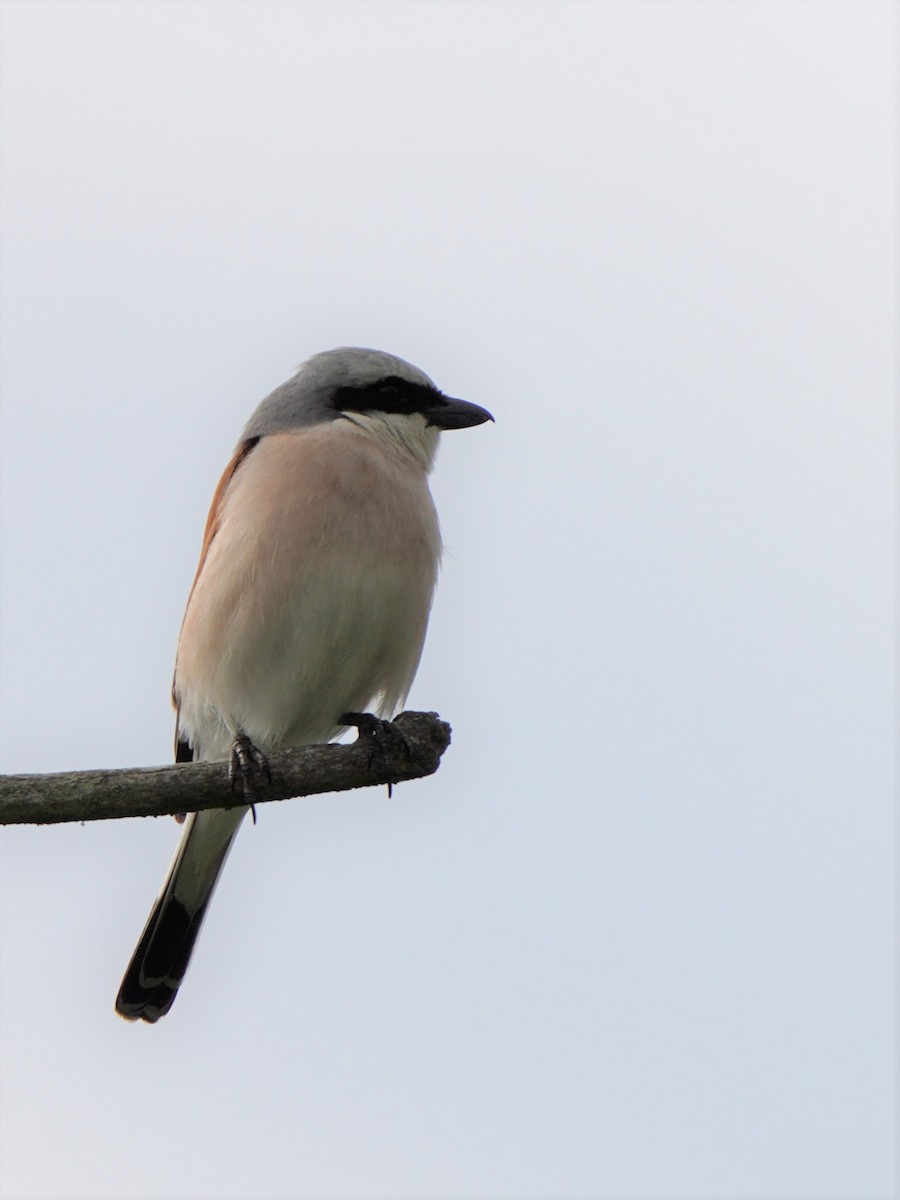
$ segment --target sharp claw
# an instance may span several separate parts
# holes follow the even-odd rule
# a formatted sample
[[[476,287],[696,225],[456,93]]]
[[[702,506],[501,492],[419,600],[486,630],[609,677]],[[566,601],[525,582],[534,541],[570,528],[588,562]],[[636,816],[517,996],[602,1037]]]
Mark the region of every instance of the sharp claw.
[[[380,758],[387,777],[388,796],[392,798],[394,781],[393,774],[393,766],[397,758],[398,748],[404,755],[409,756],[409,745],[402,731],[391,721],[380,719],[369,713],[345,713],[340,719],[342,724],[357,728],[359,741],[367,741],[370,746],[367,767],[370,771],[377,758]]]
[[[239,782],[241,784],[244,800],[251,808],[254,825],[256,822],[255,802],[259,777],[263,776],[268,784],[272,782],[271,770],[265,755],[257,748],[246,734],[240,733],[234,737],[229,764],[229,775],[232,791],[236,790]]]

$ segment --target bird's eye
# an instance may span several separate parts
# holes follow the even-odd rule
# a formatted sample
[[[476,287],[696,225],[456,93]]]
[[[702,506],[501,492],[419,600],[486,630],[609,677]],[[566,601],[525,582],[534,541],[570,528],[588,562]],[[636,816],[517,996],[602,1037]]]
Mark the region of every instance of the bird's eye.
[[[391,384],[384,384],[379,387],[379,394],[380,398],[388,400],[396,400],[399,396],[399,391],[397,387]]]

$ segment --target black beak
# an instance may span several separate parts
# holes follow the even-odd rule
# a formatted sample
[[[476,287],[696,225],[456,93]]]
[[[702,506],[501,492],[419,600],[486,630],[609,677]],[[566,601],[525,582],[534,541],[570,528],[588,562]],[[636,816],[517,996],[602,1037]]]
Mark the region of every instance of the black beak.
[[[476,404],[450,397],[440,396],[423,412],[429,423],[443,430],[458,429],[472,427],[494,419],[490,412]]]

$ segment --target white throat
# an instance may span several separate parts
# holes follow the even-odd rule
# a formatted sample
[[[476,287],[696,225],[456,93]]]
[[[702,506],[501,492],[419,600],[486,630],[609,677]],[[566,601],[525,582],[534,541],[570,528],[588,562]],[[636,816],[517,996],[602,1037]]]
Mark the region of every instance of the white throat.
[[[399,449],[413,459],[427,475],[432,470],[439,440],[440,430],[426,421],[425,417],[418,413],[409,414],[376,412],[365,413],[348,411],[344,416],[382,441]]]

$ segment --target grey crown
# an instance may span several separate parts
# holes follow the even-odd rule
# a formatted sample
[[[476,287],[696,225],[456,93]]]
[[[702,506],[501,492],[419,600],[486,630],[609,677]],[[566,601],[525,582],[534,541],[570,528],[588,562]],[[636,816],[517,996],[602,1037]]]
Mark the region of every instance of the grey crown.
[[[244,440],[309,426],[337,419],[341,415],[330,402],[338,388],[363,388],[391,376],[398,377],[412,384],[438,391],[432,380],[421,370],[397,356],[373,349],[353,347],[341,347],[313,355],[304,362],[290,379],[271,392],[256,408],[243,431]]]

